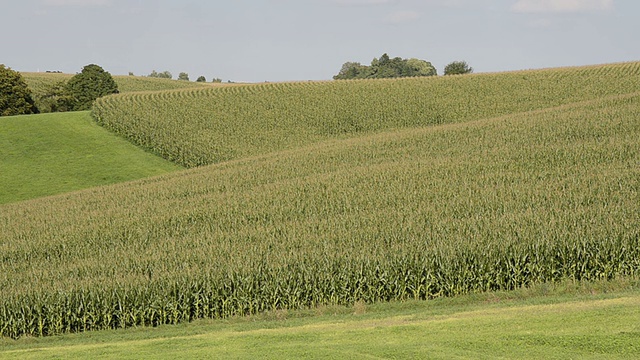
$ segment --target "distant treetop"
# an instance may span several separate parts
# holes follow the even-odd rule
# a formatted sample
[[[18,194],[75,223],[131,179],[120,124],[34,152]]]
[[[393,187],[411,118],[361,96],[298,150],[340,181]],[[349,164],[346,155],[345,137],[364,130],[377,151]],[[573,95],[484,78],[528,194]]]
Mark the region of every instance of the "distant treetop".
[[[473,72],[473,68],[468,65],[465,61],[453,61],[446,66],[444,70],[444,75],[453,75],[468,74]]]
[[[165,71],[160,73],[156,72],[156,70],[153,70],[148,76],[149,77],[155,78],[159,78],[172,79],[172,75],[169,71]]]
[[[364,79],[387,78],[427,76],[432,76],[437,75],[436,68],[430,62],[414,58],[407,59],[403,59],[399,57],[391,58],[385,53],[379,59],[375,58],[372,61],[370,66],[363,65],[358,62],[348,62],[344,63],[339,73],[333,77],[335,80],[346,79]]]
[[[34,103],[30,90],[19,72],[13,70],[3,64],[0,64],[0,116],[7,116],[28,114],[37,113],[38,110]]]
[[[68,94],[72,97],[73,106],[71,110],[78,111],[90,109],[93,103],[97,98],[108,95],[118,93],[118,88],[116,83],[109,72],[105,71],[101,66],[91,64],[84,67],[81,72],[70,79],[66,86]]]

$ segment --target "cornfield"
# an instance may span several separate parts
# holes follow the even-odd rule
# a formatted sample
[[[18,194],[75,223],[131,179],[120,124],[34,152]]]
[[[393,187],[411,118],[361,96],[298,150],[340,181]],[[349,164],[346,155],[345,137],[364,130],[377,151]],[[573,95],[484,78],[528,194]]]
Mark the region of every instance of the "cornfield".
[[[463,77],[415,78],[404,79],[262,84],[240,86],[126,94],[100,99],[94,107],[93,114],[98,123],[156,154],[187,167],[194,167],[299,147],[324,140],[348,137],[389,130],[468,121],[545,108],[612,95],[639,91],[640,62],[624,64],[492,74],[481,74]]]
[[[0,336],[13,337],[176,323],[201,318],[240,316],[275,309],[298,309],[320,305],[430,298],[519,287],[562,279],[591,280],[640,275],[640,96],[636,63],[605,67],[564,69],[427,80],[364,81],[309,84],[272,84],[108,97],[93,110],[102,123],[160,153],[191,165],[212,164],[148,179],[0,206]],[[534,80],[524,91],[516,85],[523,76]],[[345,119],[355,119],[356,129],[344,124]],[[190,147],[185,135],[190,131],[193,135]],[[367,115],[363,102],[373,108]],[[508,91],[499,88],[512,83]]]

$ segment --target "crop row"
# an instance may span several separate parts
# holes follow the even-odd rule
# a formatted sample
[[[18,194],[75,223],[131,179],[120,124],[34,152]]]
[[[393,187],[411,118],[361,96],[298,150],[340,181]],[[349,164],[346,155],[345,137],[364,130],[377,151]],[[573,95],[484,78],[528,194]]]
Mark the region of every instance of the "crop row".
[[[635,93],[514,115],[459,124],[406,129],[346,139],[337,139],[289,150],[192,169],[159,177],[37,200],[0,206],[0,329],[2,336],[43,335],[82,330],[175,323],[201,317],[225,317],[275,309],[308,307],[324,304],[349,304],[361,300],[369,302],[432,297],[498,289],[510,289],[534,283],[569,278],[584,280],[639,275],[640,263],[640,95]]]
[[[93,114],[98,123],[165,158],[187,167],[192,167],[297,147],[336,137],[345,137],[394,129],[461,122],[545,108],[612,95],[639,91],[640,62],[590,67],[526,71],[497,74],[481,74],[462,77],[420,78],[376,80],[261,84],[114,96],[101,99],[94,105]]]
[[[425,249],[416,249],[411,253],[393,253],[386,257],[364,262],[341,258],[305,259],[282,268],[274,268],[264,260],[248,264],[245,272],[230,271],[223,274],[183,276],[169,280],[152,282],[142,285],[118,285],[111,288],[79,288],[68,292],[38,293],[6,298],[0,302],[0,335],[9,337],[57,335],[63,333],[180,323],[205,318],[220,318],[249,315],[277,309],[300,309],[329,304],[351,305],[358,301],[372,302],[413,299],[429,299],[442,296],[453,296],[472,292],[513,289],[540,282],[567,279],[581,280],[612,279],[619,275],[640,276],[640,236],[630,239],[612,239],[608,241],[583,241],[578,243],[556,242],[543,245],[538,243],[512,244],[495,248],[468,246],[446,253]]]

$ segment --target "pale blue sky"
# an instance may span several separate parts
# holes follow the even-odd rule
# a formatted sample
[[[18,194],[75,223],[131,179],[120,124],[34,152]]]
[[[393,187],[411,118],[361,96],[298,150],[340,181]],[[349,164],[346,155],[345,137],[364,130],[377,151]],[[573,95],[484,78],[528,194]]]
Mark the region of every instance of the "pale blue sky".
[[[192,80],[201,75],[237,81],[329,80],[346,61],[357,61],[365,64],[384,53],[405,58],[414,57],[431,61],[442,75],[444,65],[454,60],[465,60],[479,72],[488,72],[640,60],[640,1],[636,0],[250,0],[223,1],[186,0],[0,0],[0,62],[20,71],[57,70],[74,73],[89,63],[97,63],[113,74],[148,75],[152,70],[173,72],[174,78],[182,71],[187,72]]]

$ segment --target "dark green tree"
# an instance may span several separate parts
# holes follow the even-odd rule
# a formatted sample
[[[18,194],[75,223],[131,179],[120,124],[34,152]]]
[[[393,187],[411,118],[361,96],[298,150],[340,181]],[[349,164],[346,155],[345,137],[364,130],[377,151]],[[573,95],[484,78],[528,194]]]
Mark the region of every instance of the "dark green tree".
[[[199,76],[196,81],[197,82],[206,82],[206,80],[205,76]]]
[[[343,65],[339,73],[332,78],[337,80],[342,79],[361,79],[384,78],[410,77],[419,76],[432,76],[437,75],[437,71],[430,62],[417,59],[403,59],[399,57],[390,58],[386,53],[379,58],[374,58],[371,62],[371,66],[362,65],[356,62],[348,62]]]
[[[189,78],[188,73],[182,72],[181,72],[178,77],[178,80],[185,81],[189,81]]]
[[[363,65],[358,62],[347,62],[343,64],[341,69],[339,73],[333,77],[335,80],[348,79],[362,79],[367,78],[370,74],[370,67]]]
[[[93,103],[97,98],[108,95],[118,93],[118,88],[116,83],[109,72],[107,72],[101,67],[95,64],[91,64],[84,67],[82,72],[71,78],[67,84],[67,90],[73,100],[73,106],[71,110],[78,111],[90,109]]]
[[[378,59],[373,58],[371,65],[371,78],[389,78],[404,77],[409,76],[406,66],[406,60],[401,59],[400,57],[396,57],[392,59],[385,53]]]
[[[465,61],[453,61],[446,66],[444,70],[444,75],[453,75],[468,74],[473,72],[473,68],[468,65]]]
[[[73,110],[74,104],[74,99],[67,87],[67,83],[64,81],[59,81],[46,87],[44,91],[36,96],[36,103],[40,111],[44,113],[53,112],[64,112]]]
[[[38,110],[34,103],[30,90],[19,72],[13,70],[3,64],[0,64],[0,116],[7,116],[29,114],[38,113]]]
[[[436,68],[428,61],[412,58],[407,60],[405,65],[407,73],[406,76],[436,76],[437,72]]]

